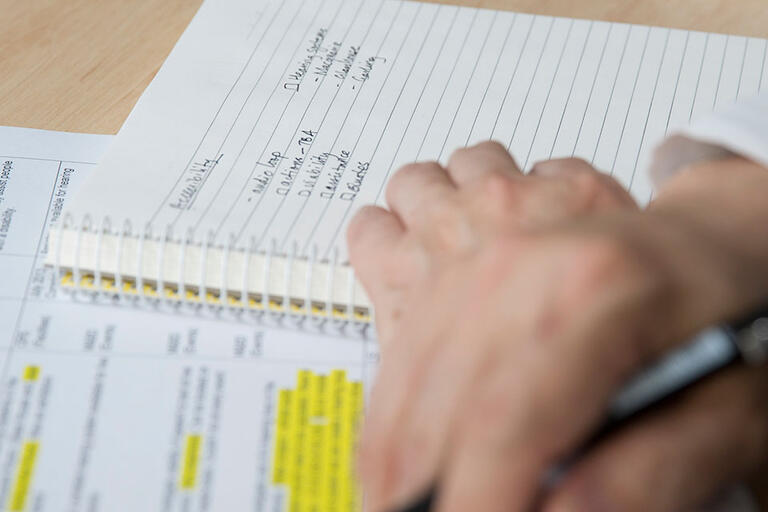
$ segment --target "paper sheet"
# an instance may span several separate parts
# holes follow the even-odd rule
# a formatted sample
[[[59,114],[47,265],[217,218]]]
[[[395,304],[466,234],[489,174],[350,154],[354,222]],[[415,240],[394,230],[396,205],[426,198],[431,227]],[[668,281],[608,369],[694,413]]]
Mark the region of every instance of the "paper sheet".
[[[651,197],[651,186],[645,171],[651,150],[666,132],[686,125],[691,118],[768,87],[767,42],[759,39],[392,0],[283,0],[277,1],[207,0],[121,130],[99,173],[88,182],[73,209],[76,218],[109,216],[118,226],[127,218],[138,230],[150,223],[158,233],[172,227],[178,237],[192,228],[198,241],[213,236],[217,244],[228,244],[233,236],[241,249],[253,239],[259,247],[308,257],[315,247],[319,258],[329,258],[337,248],[341,262],[345,259],[344,229],[355,210],[364,203],[382,202],[386,180],[402,164],[419,158],[446,161],[453,149],[491,137],[503,142],[526,169],[539,159],[576,155],[615,175],[643,203]]]
[[[368,341],[205,318],[164,314],[155,308],[140,308],[136,302],[100,301],[84,295],[62,296],[56,291],[51,270],[43,266],[47,228],[95,166],[112,137],[74,134],[0,127],[0,342],[0,509],[12,511],[141,511],[288,510],[291,500],[330,511],[340,502],[357,504],[350,457],[363,392],[371,380],[377,358],[375,345]],[[314,464],[295,464],[299,453]],[[311,450],[302,443],[313,441],[321,450]],[[300,416],[300,407],[310,407],[310,415]],[[335,470],[317,471],[336,461]]]

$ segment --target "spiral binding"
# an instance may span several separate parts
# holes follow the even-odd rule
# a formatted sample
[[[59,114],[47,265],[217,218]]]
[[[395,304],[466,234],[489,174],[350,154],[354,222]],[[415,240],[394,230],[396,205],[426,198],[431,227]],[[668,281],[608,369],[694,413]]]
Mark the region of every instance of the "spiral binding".
[[[72,271],[73,275],[73,279],[75,282],[82,283],[81,275],[80,270],[80,262],[82,234],[85,229],[91,225],[85,221],[90,218],[87,216],[83,218],[80,229],[77,230],[77,233],[75,245],[75,257]]]
[[[186,251],[190,238],[194,237],[194,232],[190,228],[181,240],[181,249],[179,252],[179,261],[177,285],[175,295],[171,288],[170,297],[177,297],[182,302],[187,302],[188,299],[186,291],[186,284],[184,278],[184,270],[186,267]]]
[[[102,250],[102,242],[104,233],[111,228],[109,217],[104,217],[102,221],[101,225],[97,234],[96,251],[96,261],[101,261]],[[102,282],[101,270],[98,264],[94,270],[94,284]],[[57,270],[57,276],[58,274],[58,267]]]
[[[124,224],[123,229],[118,232],[118,241],[116,257],[115,274],[115,280],[114,285],[120,298],[124,298],[124,292],[131,292],[132,290],[129,282],[124,283],[122,273],[122,260],[125,237],[126,233],[131,231],[131,223],[127,219]],[[100,268],[100,261],[94,266]],[[80,281],[75,280],[75,284]]]
[[[144,230],[142,230],[138,239],[138,247],[136,263],[135,280],[135,284],[137,293],[140,297],[144,297],[143,263],[144,253],[144,246],[149,225],[147,225]]]
[[[317,247],[311,247],[307,257],[298,256],[298,243],[293,243],[286,254],[279,253],[276,240],[270,240],[269,250],[258,250],[255,238],[250,238],[246,247],[236,248],[236,235],[230,235],[225,245],[215,245],[215,233],[209,231],[203,241],[197,240],[193,227],[176,238],[172,225],[160,232],[148,223],[137,233],[128,219],[118,230],[110,217],[104,217],[95,229],[91,216],[85,215],[77,225],[71,214],[65,213],[60,225],[52,227],[53,249],[48,260],[61,287],[65,290],[115,296],[120,300],[131,299],[209,307],[237,312],[268,313],[274,317],[311,318],[364,325],[373,321],[372,308],[356,305],[357,283],[352,267],[339,264],[339,251],[334,247],[328,261],[319,261]],[[325,298],[322,302],[312,298],[313,284],[320,264],[327,268]],[[261,293],[250,291],[249,284],[255,277],[251,262],[257,258],[263,259]],[[220,258],[219,281],[213,287],[210,281],[208,262],[214,250]],[[229,278],[236,253],[241,260],[242,271],[239,285],[232,286]],[[282,291],[272,290],[273,272],[278,258],[282,263]],[[171,277],[166,274],[173,252],[177,253],[178,275]],[[69,243],[70,259],[66,264],[63,259],[65,237],[74,235],[74,243]],[[126,256],[130,251],[135,259],[134,275],[126,274],[123,265],[132,263]],[[346,292],[343,287],[338,294],[347,296],[338,300],[336,285],[338,276],[346,277]],[[196,284],[185,273],[190,264],[198,265]],[[156,262],[148,271],[144,265],[151,265],[146,253],[148,245],[152,245]],[[108,269],[103,266],[107,247],[114,259]],[[192,247],[200,254],[196,261],[190,260]],[[296,285],[304,290],[300,293],[292,293]],[[297,262],[302,271],[297,275]]]
[[[208,296],[206,275],[208,255],[209,249],[213,242],[213,238],[209,232],[206,242],[202,246],[202,256],[200,262],[198,293],[190,299],[196,302],[208,302]]]
[[[163,237],[162,237],[160,242],[157,266],[157,271],[156,269],[157,276],[155,292],[155,297],[159,299],[163,297],[165,286],[164,266],[165,260],[167,241],[172,235],[172,227],[168,226]]]

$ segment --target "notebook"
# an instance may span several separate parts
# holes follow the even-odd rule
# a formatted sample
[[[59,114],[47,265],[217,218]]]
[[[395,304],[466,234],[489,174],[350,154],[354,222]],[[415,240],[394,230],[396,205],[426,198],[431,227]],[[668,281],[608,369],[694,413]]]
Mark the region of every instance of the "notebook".
[[[653,191],[645,171],[654,145],[669,132],[685,126],[695,117],[767,87],[766,40],[669,29],[394,0],[207,0],[135,107],[105,157],[51,235],[48,263],[57,268],[66,287],[180,303],[207,304],[234,310],[259,310],[369,322],[372,306],[348,265],[344,230],[357,209],[367,203],[382,204],[387,181],[401,164],[417,160],[446,161],[453,150],[489,138],[506,144],[524,170],[542,158],[580,156],[621,181],[642,204],[650,200]]]

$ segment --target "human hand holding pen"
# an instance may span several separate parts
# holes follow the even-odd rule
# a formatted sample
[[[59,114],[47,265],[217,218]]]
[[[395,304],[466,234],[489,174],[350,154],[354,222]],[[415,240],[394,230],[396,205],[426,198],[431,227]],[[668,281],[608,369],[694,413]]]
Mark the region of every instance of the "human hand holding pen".
[[[672,180],[648,209],[641,212],[617,183],[577,160],[554,161],[538,165],[532,174],[524,177],[501,145],[486,143],[456,153],[445,169],[433,163],[408,166],[394,177],[387,191],[391,212],[370,206],[359,213],[348,230],[351,260],[376,307],[382,362],[359,452],[361,475],[370,510],[387,510],[410,502],[439,480],[438,510],[527,510],[537,501],[546,510],[678,510],[697,503],[728,482],[758,470],[768,460],[768,376],[759,370],[735,370],[687,394],[683,399],[604,442],[582,459],[552,493],[540,496],[541,475],[582,441],[600,419],[607,402],[628,376],[702,328],[755,306],[768,291],[768,239],[761,234],[768,216],[763,194],[768,188],[768,171],[741,159],[705,164]]]

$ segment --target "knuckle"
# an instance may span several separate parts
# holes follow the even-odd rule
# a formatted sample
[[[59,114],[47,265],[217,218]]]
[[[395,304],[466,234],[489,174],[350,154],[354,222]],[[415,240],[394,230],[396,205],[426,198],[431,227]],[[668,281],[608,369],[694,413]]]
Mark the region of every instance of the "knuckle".
[[[418,163],[409,163],[398,168],[393,174],[388,184],[388,188],[396,188],[400,185],[404,178],[418,171]]]
[[[386,191],[388,195],[397,192],[408,180],[411,176],[419,171],[419,164],[415,163],[411,163],[398,168],[388,182]]]
[[[574,157],[565,158],[554,160],[552,162],[556,162],[564,166],[577,170],[583,170],[593,172],[594,170],[593,166],[588,162],[582,158]]]
[[[534,162],[530,169],[529,173],[533,175],[540,174],[544,174],[551,162],[552,161],[548,161],[540,161]]]
[[[436,170],[440,170],[443,168],[437,162],[431,161],[426,161],[422,162],[415,162],[405,165],[400,171],[405,175],[419,174],[422,173]]]
[[[408,175],[420,172],[425,164],[417,162],[412,162],[402,166],[396,171],[395,176],[408,176]]]
[[[495,140],[487,140],[479,143],[474,147],[481,149],[500,152],[506,154],[508,153],[507,149],[504,145],[499,142]]]
[[[370,205],[366,205],[356,212],[350,221],[346,234],[348,245],[351,251],[357,251],[363,249],[365,246],[360,243],[364,237],[370,218],[377,213],[377,207]]]
[[[535,174],[552,175],[556,175],[560,174],[564,171],[571,174],[575,172],[593,171],[593,167],[589,163],[582,159],[575,157],[569,157],[563,158],[544,160],[536,162],[532,167],[531,172]]]
[[[569,167],[577,172],[567,174],[570,192],[577,198],[581,208],[589,210],[596,208],[599,204],[628,205],[633,203],[633,201],[622,185],[612,177],[596,170],[587,162],[580,159],[569,159]]]
[[[519,201],[519,196],[522,184],[516,183],[507,176],[500,173],[491,172],[484,175],[480,180],[479,184],[481,191],[478,198],[481,201],[491,206],[505,211],[514,207]]]
[[[590,201],[599,196],[605,194],[610,194],[611,190],[605,178],[596,171],[591,171],[587,172],[579,172],[572,176],[573,185],[575,192],[581,196],[585,201]]]
[[[479,178],[479,184],[485,194],[489,196],[493,196],[500,193],[504,195],[512,191],[512,182],[509,177],[501,173],[495,172],[488,172]]]
[[[386,187],[385,196],[387,200],[390,204],[403,194],[407,192],[407,189],[413,187],[418,181],[418,176],[430,172],[440,171],[441,168],[437,162],[417,162],[404,165],[395,172],[390,179]]]
[[[453,151],[450,156],[448,160],[447,167],[452,168],[458,168],[468,164],[473,161],[473,154],[475,149],[471,147],[463,147]]]
[[[348,240],[353,241],[357,240],[362,232],[365,220],[369,214],[368,210],[370,206],[367,205],[362,207],[355,213],[350,221],[347,231]]]

